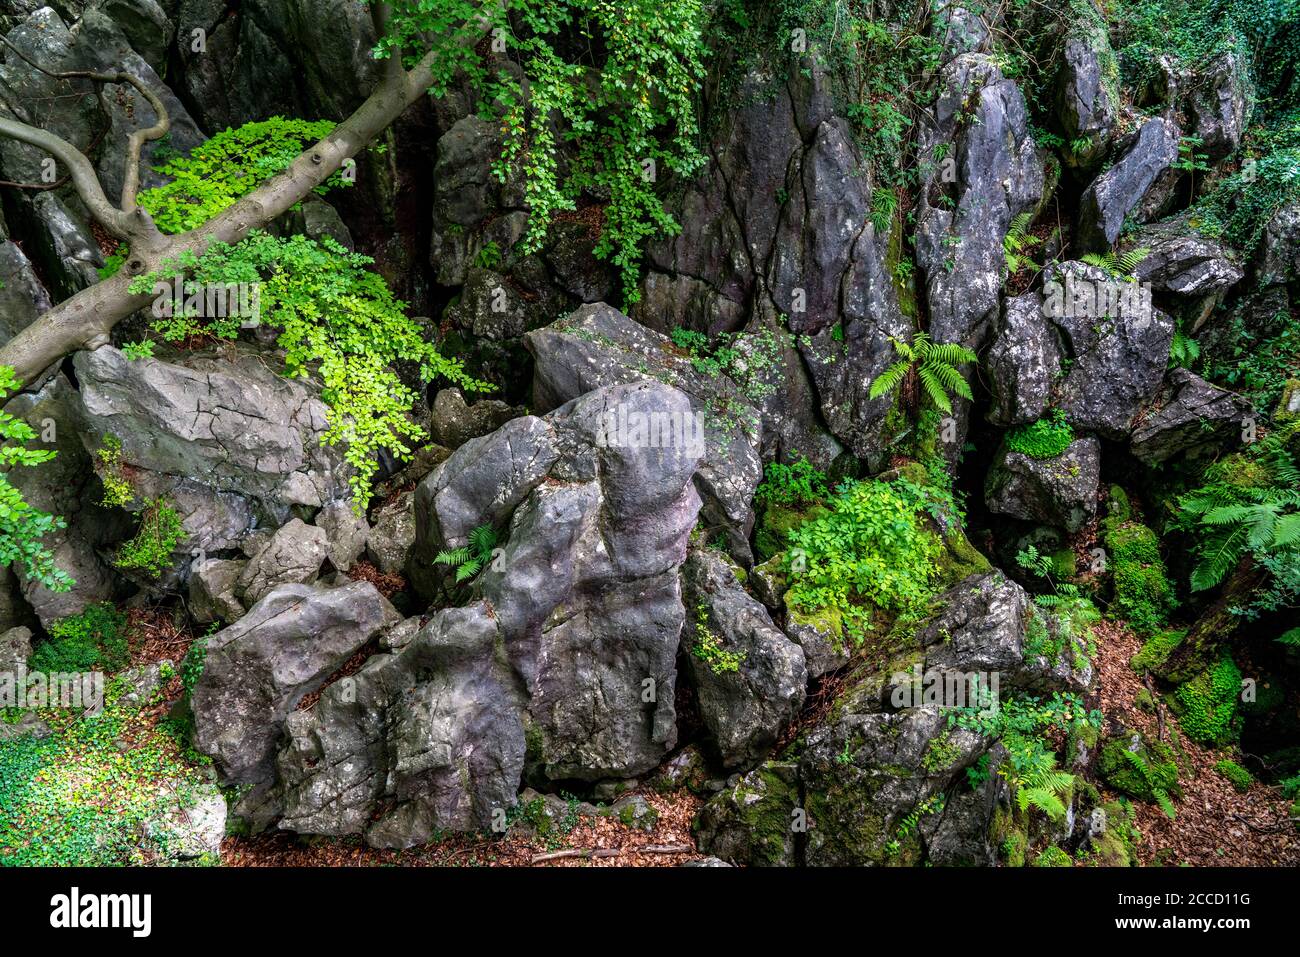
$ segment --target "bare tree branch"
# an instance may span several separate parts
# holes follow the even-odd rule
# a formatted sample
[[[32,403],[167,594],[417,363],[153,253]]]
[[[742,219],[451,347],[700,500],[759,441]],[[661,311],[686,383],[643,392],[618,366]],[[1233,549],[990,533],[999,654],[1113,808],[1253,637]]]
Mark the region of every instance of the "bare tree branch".
[[[105,197],[88,159],[60,138],[18,121],[0,120],[0,133],[48,150],[67,164],[75,186],[95,219],[130,246],[130,256],[116,275],[84,290],[52,308],[0,348],[0,365],[12,366],[19,380],[29,384],[65,355],[78,349],[94,349],[106,343],[115,324],[150,303],[151,296],[131,294],[130,281],[175,262],[187,251],[199,256],[214,242],[233,244],[292,208],[397,119],[406,108],[424,96],[432,85],[436,51],[431,50],[409,70],[401,69],[401,57],[394,52],[382,73],[374,91],[354,112],[317,143],[303,151],[285,171],[274,176],[197,229],[174,236],[163,235],[135,200],[138,180],[123,188],[123,209],[115,208]],[[70,77],[132,84],[149,99],[161,119],[167,116],[160,102],[126,74],[88,74]],[[463,42],[475,43],[492,21],[486,12],[474,20]],[[141,132],[131,150],[162,134],[158,125]],[[376,11],[375,27],[387,29],[387,9]],[[506,0],[488,0],[484,8],[497,7]]]

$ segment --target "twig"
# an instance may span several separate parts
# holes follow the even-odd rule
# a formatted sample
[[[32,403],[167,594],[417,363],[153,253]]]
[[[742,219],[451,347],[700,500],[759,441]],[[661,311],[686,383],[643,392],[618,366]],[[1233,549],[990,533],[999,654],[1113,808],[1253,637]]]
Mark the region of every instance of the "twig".
[[[625,852],[648,854],[659,854],[668,855],[693,853],[695,849],[690,844],[674,844],[672,845],[660,845],[628,846],[616,848],[582,848],[570,849],[533,855],[530,860],[532,864],[561,859],[600,859],[617,857]]]

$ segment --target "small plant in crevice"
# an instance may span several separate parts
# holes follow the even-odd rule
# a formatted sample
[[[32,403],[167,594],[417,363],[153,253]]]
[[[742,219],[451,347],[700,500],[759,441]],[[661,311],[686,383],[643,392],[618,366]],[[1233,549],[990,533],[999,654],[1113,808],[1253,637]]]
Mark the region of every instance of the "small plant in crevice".
[[[95,469],[104,488],[100,503],[106,507],[118,507],[128,505],[134,498],[134,489],[129,479],[125,476],[121,460],[122,446],[118,437],[110,433],[104,436],[100,447],[95,454]]]
[[[1006,438],[1007,447],[1010,451],[1020,453],[1036,459],[1046,459],[1055,458],[1065,452],[1074,440],[1074,433],[1066,419],[1064,411],[1060,409],[1053,409],[1048,416],[1027,425],[1019,426],[1008,432]]]
[[[1013,276],[1023,269],[1035,266],[1027,251],[1040,244],[1042,240],[1027,231],[1032,222],[1033,213],[1027,211],[1016,216],[1012,221],[1003,240],[1005,265],[1009,276]]]
[[[468,543],[455,549],[439,551],[434,560],[436,563],[455,567],[455,582],[459,584],[476,577],[490,562],[498,543],[496,532],[491,525],[485,524],[472,529],[467,537]]]
[[[1122,253],[1107,251],[1103,253],[1089,253],[1082,256],[1080,261],[1101,269],[1113,279],[1128,281],[1133,281],[1136,269],[1152,251],[1147,247],[1139,247]]]
[[[777,462],[768,463],[764,469],[764,477],[755,493],[754,501],[760,505],[799,506],[815,503],[830,494],[825,473],[814,467],[804,456],[798,455],[789,465]]]
[[[937,408],[945,412],[952,412],[950,393],[970,401],[973,396],[969,386],[957,366],[976,361],[978,356],[974,352],[956,343],[934,343],[927,333],[919,332],[910,343],[890,336],[891,342],[900,359],[874,379],[869,390],[869,398],[875,399],[897,389],[910,377],[914,377],[924,393]]]
[[[719,676],[729,673],[738,673],[747,656],[745,652],[730,651],[723,647],[721,639],[708,628],[708,605],[702,601],[697,607],[694,640],[690,649],[693,656],[705,663],[713,674]]]
[[[146,501],[135,536],[119,547],[114,563],[117,568],[124,570],[137,570],[153,577],[158,577],[172,564],[174,550],[184,537],[180,515],[169,501],[162,497]]]

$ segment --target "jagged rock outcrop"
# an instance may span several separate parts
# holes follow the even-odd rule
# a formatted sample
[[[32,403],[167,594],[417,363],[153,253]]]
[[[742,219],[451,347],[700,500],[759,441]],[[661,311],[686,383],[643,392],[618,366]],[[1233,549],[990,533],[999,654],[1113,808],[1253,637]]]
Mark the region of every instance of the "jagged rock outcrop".
[[[286,584],[309,584],[315,581],[328,554],[328,539],[323,529],[307,525],[295,517],[278,529],[248,562],[236,584],[236,593],[245,605],[251,607],[277,587]]]
[[[1095,518],[1100,474],[1100,444],[1094,437],[1077,438],[1058,456],[1042,459],[1011,450],[1003,443],[990,467],[985,486],[985,503],[991,512],[1055,526],[1074,533]]]
[[[1212,385],[1186,369],[1170,370],[1166,384],[1151,407],[1137,424],[1130,439],[1130,449],[1138,460],[1152,467],[1175,458],[1192,458],[1217,452],[1240,443],[1247,420],[1255,416],[1249,403],[1232,393]]]
[[[524,339],[535,360],[533,406],[541,412],[610,384],[644,381],[667,383],[690,397],[691,419],[679,424],[697,429],[703,445],[703,458],[696,479],[708,523],[726,530],[733,554],[749,557],[748,535],[753,525],[752,496],[761,476],[761,421],[743,390],[727,374],[709,375],[695,368],[688,357],[674,349],[670,340],[638,324],[605,304],[582,306],[569,317],[528,334]]]
[[[1084,192],[1080,202],[1077,242],[1085,249],[1109,249],[1118,238],[1126,216],[1137,206],[1159,175],[1169,168],[1177,158],[1180,131],[1170,119],[1155,116],[1144,123],[1132,144],[1114,166],[1099,175]]]
[[[978,345],[998,312],[1005,268],[1004,238],[1014,217],[1037,208],[1044,186],[1043,166],[1028,128],[1028,114],[1023,97],[1016,84],[1004,76],[990,57],[982,54],[963,54],[942,67],[933,123],[922,136],[921,150],[934,168],[924,184],[917,210],[916,256],[929,306],[930,332],[935,341]]]
[[[746,593],[725,557],[711,549],[694,549],[683,569],[683,596],[687,611],[686,656],[701,715],[726,767],[753,764],[766,755],[786,726],[795,718],[804,701],[808,676],[802,649],[774,626],[765,607]]]
[[[263,514],[277,523],[286,519],[291,505],[318,507],[347,494],[347,473],[339,449],[322,447],[319,439],[328,426],[326,407],[309,384],[277,375],[253,351],[235,347],[225,355],[189,352],[172,361],[158,359],[129,360],[112,345],[75,355],[83,428],[98,436],[115,435],[121,442],[123,462],[136,468],[187,479],[216,492],[232,492],[251,500]]]
[[[385,628],[400,621],[400,616],[370,583],[356,582],[335,588],[291,583],[276,587],[233,624],[209,638],[204,669],[192,695],[196,746],[211,757],[226,782],[242,785],[266,785],[273,777],[275,752],[285,719],[306,694],[318,690],[330,675]]]

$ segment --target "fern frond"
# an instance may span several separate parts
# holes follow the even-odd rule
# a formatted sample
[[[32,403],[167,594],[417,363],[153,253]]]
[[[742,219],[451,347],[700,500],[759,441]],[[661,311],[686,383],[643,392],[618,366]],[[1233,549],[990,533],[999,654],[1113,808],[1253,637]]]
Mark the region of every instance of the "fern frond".
[[[467,560],[470,556],[470,552],[468,546],[462,546],[456,549],[440,551],[435,557],[434,562],[440,564],[455,565],[459,565]]]
[[[471,549],[480,556],[490,554],[497,542],[496,534],[491,525],[486,524],[475,528],[469,533],[468,538]]]
[[[968,400],[973,398],[969,385],[959,371],[950,364],[940,361],[932,361],[925,364],[923,368],[928,369],[947,391],[955,393]]]
[[[1300,626],[1289,630],[1278,637],[1275,641],[1289,647],[1300,648]]]
[[[1195,591],[1207,590],[1219,584],[1231,568],[1235,566],[1245,548],[1245,532],[1243,528],[1237,527],[1230,532],[1213,536],[1206,543],[1191,576],[1191,588]]]
[[[455,579],[457,583],[465,581],[477,575],[482,568],[483,562],[476,558],[471,558],[460,565],[457,569]]]
[[[1169,795],[1165,790],[1158,788],[1153,788],[1153,796],[1157,804],[1170,820],[1176,819],[1176,809]]]
[[[933,345],[929,348],[927,358],[931,361],[938,361],[955,367],[967,363],[974,362],[979,358],[973,351],[957,343],[943,343]]]
[[[910,368],[910,362],[904,360],[896,363],[888,368],[872,382],[869,392],[869,398],[875,399],[896,388],[905,376]]]
[[[1152,250],[1148,247],[1138,247],[1119,256],[1116,262],[1116,270],[1126,276],[1132,275],[1136,269],[1147,257]]]
[[[936,407],[942,411],[947,412],[952,412],[952,404],[941,382],[935,377],[931,366],[923,365],[918,369],[918,378],[927,394]]]

